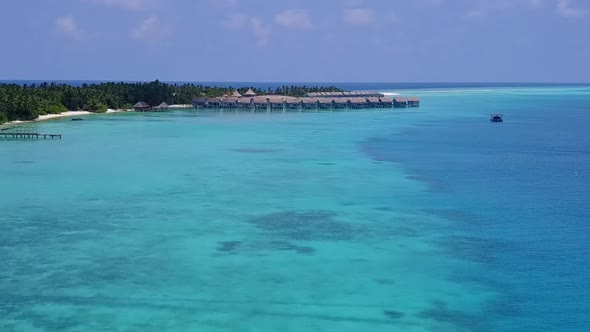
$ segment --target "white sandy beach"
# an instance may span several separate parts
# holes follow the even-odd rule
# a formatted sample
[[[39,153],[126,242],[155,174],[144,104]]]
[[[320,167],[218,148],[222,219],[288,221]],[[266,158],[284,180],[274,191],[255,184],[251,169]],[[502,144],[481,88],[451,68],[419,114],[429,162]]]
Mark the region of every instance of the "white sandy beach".
[[[100,114],[105,114],[105,113],[109,114],[113,113],[130,112],[134,110],[114,109],[109,109],[104,113],[97,113],[86,111],[71,111],[65,112],[58,114],[51,114],[41,115],[36,119],[32,121],[23,121],[19,120],[8,122],[3,125],[13,125],[27,123],[38,122],[67,117],[74,117],[91,115]]]
[[[169,108],[193,108],[193,105],[189,104],[178,104],[174,105],[170,105]]]
[[[111,113],[115,113],[128,112],[132,112],[135,110],[131,109],[109,109],[105,112],[109,114]]]
[[[77,116],[81,116],[93,114],[92,112],[86,111],[68,111],[70,112],[66,112],[58,114],[49,114],[37,116],[39,117],[33,121],[35,122],[44,121],[59,118]]]

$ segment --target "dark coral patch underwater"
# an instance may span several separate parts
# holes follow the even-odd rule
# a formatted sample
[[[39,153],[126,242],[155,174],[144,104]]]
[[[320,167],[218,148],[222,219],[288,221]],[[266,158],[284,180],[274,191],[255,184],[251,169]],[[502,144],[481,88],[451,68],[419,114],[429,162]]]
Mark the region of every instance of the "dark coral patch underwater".
[[[337,220],[334,213],[323,211],[285,211],[257,216],[246,220],[249,223],[254,225],[258,228],[266,231],[271,232],[288,239],[297,240],[312,240],[345,241],[355,239],[358,235],[357,230],[348,223]]]

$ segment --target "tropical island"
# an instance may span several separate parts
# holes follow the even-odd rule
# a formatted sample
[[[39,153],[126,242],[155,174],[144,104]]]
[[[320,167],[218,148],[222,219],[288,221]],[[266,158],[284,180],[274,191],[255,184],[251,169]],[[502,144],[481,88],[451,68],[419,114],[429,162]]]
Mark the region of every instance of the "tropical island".
[[[234,88],[230,87],[205,86],[188,83],[179,85],[157,81],[142,83],[113,82],[94,84],[84,84],[77,86],[67,84],[47,83],[26,85],[10,84],[0,84],[0,123],[12,121],[29,121],[48,114],[58,114],[70,111],[86,111],[96,113],[103,113],[110,109],[132,109],[134,104],[141,101],[151,105],[157,105],[164,102],[174,104],[191,104],[194,98],[217,98],[229,93],[245,93],[249,90],[261,95],[280,95],[292,97],[302,97],[309,93],[328,92],[343,92],[335,86],[283,86],[272,89],[264,90],[251,87]]]

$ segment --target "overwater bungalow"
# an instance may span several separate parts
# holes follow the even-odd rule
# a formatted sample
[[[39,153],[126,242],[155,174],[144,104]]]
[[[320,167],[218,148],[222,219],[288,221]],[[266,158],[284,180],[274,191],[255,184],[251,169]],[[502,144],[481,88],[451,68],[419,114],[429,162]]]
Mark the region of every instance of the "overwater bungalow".
[[[333,92],[311,92],[306,94],[305,97],[317,98],[318,97],[330,97],[334,98],[341,97],[383,97],[384,95],[376,91],[348,91],[344,92],[338,91]]]
[[[245,98],[243,97],[238,99],[237,104],[238,108],[245,109],[251,109],[253,106],[253,99],[251,98]]]
[[[149,111],[151,110],[151,106],[145,102],[141,101],[143,102],[140,102],[136,103],[133,107],[135,111],[143,112],[145,111]]]
[[[241,96],[248,97],[252,97],[256,96],[256,94],[251,88],[246,91],[248,92],[246,92]]]
[[[222,98],[220,101],[220,107],[226,109],[224,108],[234,109],[232,108],[237,108],[239,98],[237,97],[225,97],[227,98]]]
[[[349,104],[351,109],[359,109],[368,107],[368,104],[366,98],[362,97],[355,97],[350,99],[350,103]]]
[[[379,98],[377,97],[367,97],[366,100],[370,107],[375,108],[381,108],[382,106],[382,104]]]
[[[219,98],[207,98],[206,101],[206,106],[209,108],[219,108],[221,103],[221,99]]]
[[[381,103],[382,107],[387,108],[391,108],[393,105],[393,98],[387,97],[381,97],[379,99]]]
[[[310,98],[305,97],[300,99],[302,108],[307,109],[312,109],[317,108],[317,104],[315,100],[316,99]]]
[[[268,96],[267,99],[271,109],[284,109],[285,105],[285,99],[281,96]]]
[[[255,109],[260,110],[267,110],[269,103],[268,99],[264,97],[256,96],[258,97],[253,98],[253,102]]]
[[[206,107],[207,100],[205,99],[207,98],[193,98],[192,101],[193,107],[196,108],[202,108]]]
[[[393,103],[394,103],[394,107],[399,108],[404,108],[408,106],[408,101],[406,97],[395,97]]]
[[[242,95],[236,90],[235,89],[231,95],[233,97],[242,97]]]
[[[339,109],[343,109],[347,108],[350,101],[348,98],[341,97],[333,99],[335,100],[333,104],[334,108]]]
[[[167,103],[163,102],[161,104],[153,108],[154,111],[159,112],[163,112],[168,111],[169,107],[169,105]]]
[[[419,107],[419,99],[416,97],[407,98],[400,96],[393,98],[380,95],[379,97],[373,96],[374,92],[368,91],[344,92],[316,92],[307,94],[315,97],[306,97],[298,98],[290,96],[278,95],[256,95],[251,88],[240,97],[234,92],[230,92],[223,97],[213,98],[193,98],[193,106],[196,108],[233,108],[268,111],[272,110],[315,109],[348,109],[379,108],[404,107],[410,106],[415,107]],[[347,95],[354,95],[357,97],[350,97]],[[249,98],[247,95],[254,95]]]
[[[317,98],[318,108],[325,109],[329,109],[333,108],[333,104],[334,100],[331,98]]]
[[[301,99],[295,98],[290,98],[285,100],[285,104],[286,108],[291,109],[299,109],[303,106],[301,106],[302,102]]]
[[[359,95],[361,96],[368,97],[382,97],[385,96],[381,93],[376,91],[359,91]]]

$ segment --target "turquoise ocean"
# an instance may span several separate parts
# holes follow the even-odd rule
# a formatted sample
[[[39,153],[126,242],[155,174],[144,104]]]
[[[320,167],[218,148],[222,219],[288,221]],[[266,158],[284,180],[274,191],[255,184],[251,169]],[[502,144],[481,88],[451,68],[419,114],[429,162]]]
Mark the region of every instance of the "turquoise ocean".
[[[210,113],[187,110],[159,114],[131,113],[86,116],[84,121],[58,120],[35,124],[40,132],[63,134],[63,140],[0,141],[0,331],[590,331],[590,120],[590,86],[481,86],[420,88],[394,91],[421,97],[421,108],[304,113]],[[489,123],[490,112],[504,113],[505,123]]]

